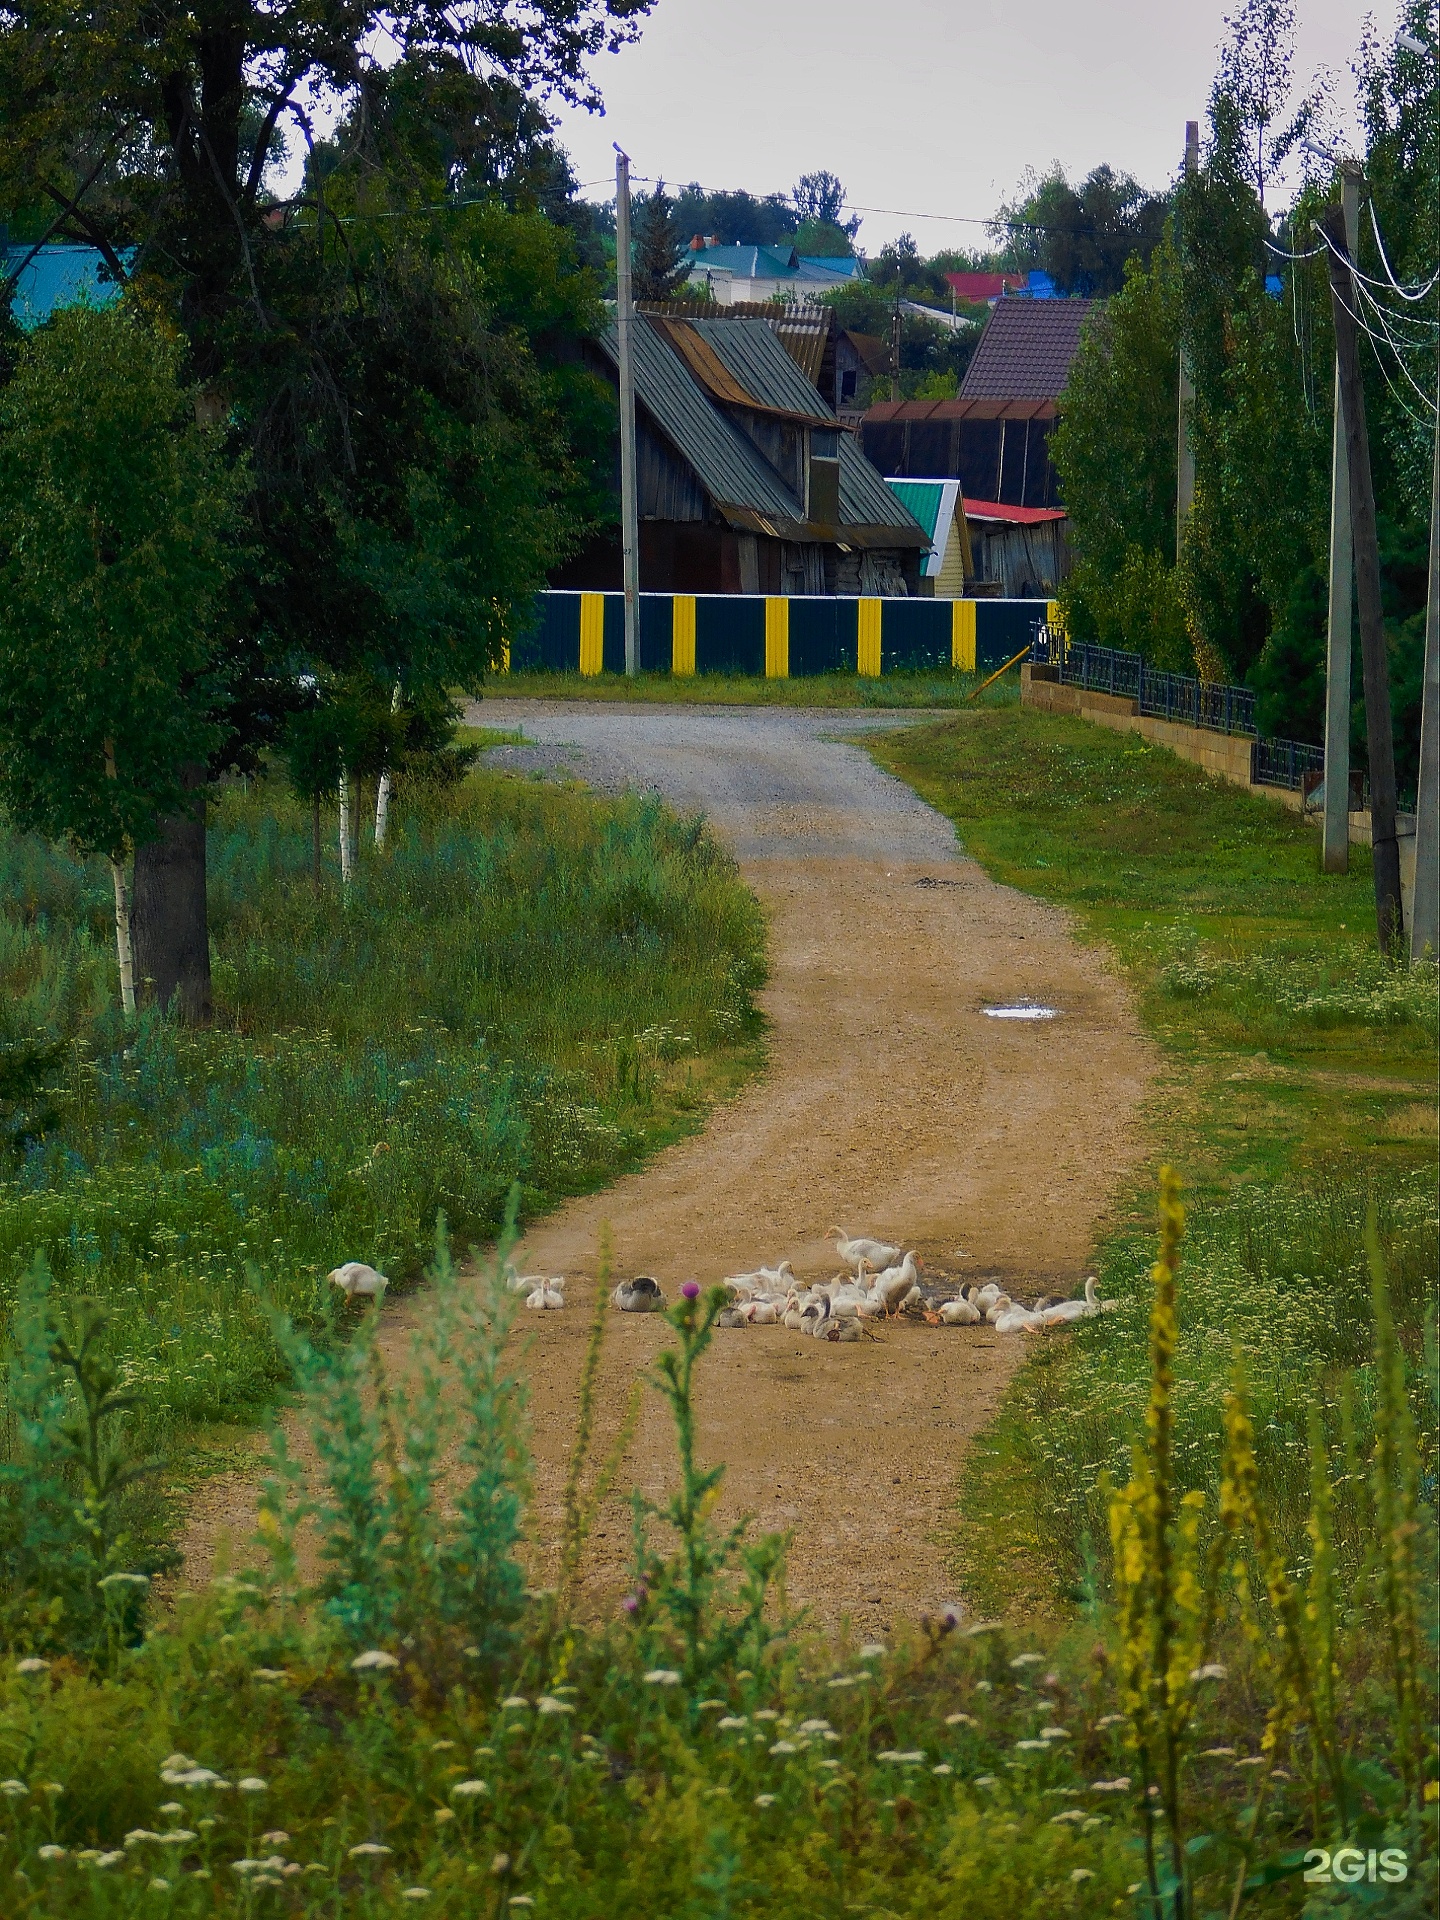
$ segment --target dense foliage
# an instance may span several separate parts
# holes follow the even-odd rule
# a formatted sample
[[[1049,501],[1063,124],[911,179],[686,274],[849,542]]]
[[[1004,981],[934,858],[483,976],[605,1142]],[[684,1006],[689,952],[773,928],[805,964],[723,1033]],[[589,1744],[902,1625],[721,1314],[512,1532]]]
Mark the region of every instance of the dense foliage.
[[[1208,143],[1198,172],[1181,181],[1170,235],[1145,264],[1132,258],[1123,289],[1092,323],[1073,369],[1053,450],[1075,527],[1078,565],[1066,597],[1073,632],[1143,652],[1159,664],[1254,686],[1261,730],[1318,742],[1322,732],[1332,426],[1333,346],[1326,261],[1315,245],[1313,216],[1334,189],[1323,179],[1308,180],[1286,218],[1271,226],[1258,192],[1319,109],[1302,100],[1282,126],[1290,65],[1283,9],[1256,3],[1238,16],[1210,105]],[[1400,324],[1370,317],[1371,341],[1362,360],[1378,508],[1400,785],[1413,792],[1417,761],[1431,431],[1414,394],[1434,388],[1434,310],[1422,306]],[[1374,230],[1385,236],[1388,264],[1399,278],[1422,284],[1434,271],[1433,209],[1440,200],[1440,130],[1423,61],[1405,48],[1362,48],[1360,79],[1366,158],[1358,265],[1383,289],[1386,271]],[[1174,522],[1178,363],[1182,348],[1195,386],[1191,433],[1196,471],[1195,505],[1183,531]],[[1357,649],[1355,755],[1364,764]],[[1404,17],[1423,33],[1427,8],[1415,4]]]

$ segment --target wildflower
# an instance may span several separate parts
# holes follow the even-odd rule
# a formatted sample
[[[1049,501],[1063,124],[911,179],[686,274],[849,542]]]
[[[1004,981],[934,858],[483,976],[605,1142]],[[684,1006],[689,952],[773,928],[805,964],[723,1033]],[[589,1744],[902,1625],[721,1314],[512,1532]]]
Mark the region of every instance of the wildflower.
[[[64,1785],[57,1782],[41,1783],[38,1791],[50,1797],[61,1796],[65,1791]]]
[[[123,1850],[111,1850],[97,1853],[91,1863],[99,1870],[106,1870],[121,1862],[125,1858]]]
[[[187,1844],[196,1840],[197,1836],[196,1832],[185,1828],[173,1828],[162,1834],[151,1836],[157,1840],[159,1844],[169,1846],[178,1846]]]
[[[794,1743],[787,1740],[781,1739],[770,1745],[767,1751],[772,1755],[792,1755],[800,1750]]]
[[[798,1732],[805,1734],[823,1734],[832,1730],[828,1720],[817,1718],[812,1718],[802,1722]]]
[[[351,1847],[348,1851],[348,1857],[353,1858],[383,1857],[391,1855],[392,1849],[386,1845],[367,1841]]]
[[[876,1756],[879,1761],[894,1764],[917,1764],[923,1762],[925,1757],[922,1750],[884,1750]]]
[[[1058,1726],[1051,1726],[1041,1729],[1041,1738],[1046,1741],[1060,1739],[1066,1739],[1070,1737],[1069,1730]]]
[[[1223,1681],[1227,1676],[1227,1669],[1222,1663],[1209,1663],[1192,1670],[1189,1676],[1191,1683],[1198,1683],[1208,1681]]]
[[[1098,1780],[1091,1783],[1091,1790],[1098,1792],[1109,1792],[1116,1793],[1129,1791],[1131,1784],[1131,1776],[1120,1776],[1112,1780]]]
[[[351,1669],[358,1673],[391,1671],[401,1664],[395,1656],[381,1649],[371,1649],[361,1654],[351,1662]]]
[[[256,1776],[248,1776],[237,1782],[237,1790],[246,1793],[256,1793],[268,1791],[268,1782]]]
[[[276,1682],[288,1680],[289,1676],[286,1670],[263,1667],[253,1670],[253,1677],[258,1680],[266,1682]]]
[[[931,1770],[933,1775],[942,1777],[949,1776],[953,1773],[953,1769],[949,1763],[941,1763],[934,1766]]]
[[[185,1809],[181,1803],[172,1801],[162,1804],[158,1809],[159,1813],[172,1816],[182,1813]]]
[[[159,1842],[161,1838],[159,1834],[143,1828],[139,1828],[130,1831],[124,1836],[123,1845],[127,1849],[146,1841]]]
[[[570,1703],[551,1696],[540,1696],[537,1702],[537,1710],[541,1715],[568,1714],[575,1712],[574,1706]]]
[[[64,1847],[53,1844],[42,1845],[38,1850],[38,1858],[48,1861],[53,1861],[65,1858],[67,1851]]]
[[[779,1712],[774,1709],[760,1709],[755,1712],[754,1719],[758,1722],[764,1721],[769,1722],[777,1721],[780,1717]]]
[[[530,1896],[520,1895],[511,1897],[508,1903],[512,1909],[520,1909],[533,1908],[534,1900]]]
[[[1021,1670],[1034,1665],[1042,1664],[1043,1656],[1037,1653],[1024,1653],[1013,1657],[1009,1663],[1012,1669]]]
[[[155,1876],[148,1883],[148,1890],[154,1892],[169,1892],[171,1888],[171,1881],[161,1876]]]
[[[989,1788],[998,1784],[997,1777],[988,1774],[983,1776],[977,1776],[973,1783],[975,1786]]]
[[[645,1683],[652,1685],[672,1686],[680,1684],[681,1674],[673,1669],[658,1668],[646,1672],[643,1677]]]
[[[0,1792],[13,1799],[23,1797],[28,1794],[29,1790],[25,1783],[12,1778],[0,1782]]]
[[[423,1902],[431,1897],[430,1889],[419,1886],[414,1886],[404,1890],[401,1897],[406,1900],[414,1902]]]
[[[228,1787],[228,1782],[224,1782],[219,1775],[212,1770],[194,1765],[181,1770],[168,1769],[162,1770],[161,1777],[167,1784],[188,1787],[212,1785],[221,1788]]]
[[[854,1676],[842,1675],[831,1678],[827,1682],[827,1686],[832,1689],[841,1689],[850,1687],[855,1684]]]
[[[443,1752],[455,1750],[457,1744],[454,1740],[440,1739],[432,1742],[431,1752]]]
[[[743,1730],[747,1725],[747,1718],[743,1715],[728,1715],[721,1718],[716,1724],[718,1730]]]
[[[1021,1739],[1014,1744],[1017,1751],[1047,1751],[1047,1742],[1042,1739]]]
[[[1092,1870],[1081,1867],[1071,1870],[1070,1879],[1073,1884],[1078,1884],[1095,1876]]]
[[[1083,1822],[1086,1817],[1083,1809],[1066,1809],[1051,1817],[1050,1823],[1062,1825]]]
[[[888,1650],[883,1643],[872,1643],[861,1647],[858,1657],[863,1660],[879,1659],[884,1657]]]
[[[1236,1751],[1233,1747],[1225,1746],[1218,1746],[1202,1751],[1200,1757],[1235,1758]]]
[[[511,1856],[506,1852],[500,1851],[493,1856],[490,1868],[492,1876],[501,1877],[509,1871],[511,1864]]]
[[[434,1823],[438,1826],[454,1820],[456,1816],[452,1808],[442,1807],[435,1810],[433,1817]]]
[[[754,1796],[754,1804],[759,1808],[764,1809],[774,1805],[777,1796],[773,1794],[762,1793]]]
[[[698,1283],[693,1280],[687,1280],[681,1287],[682,1296],[688,1300],[694,1300],[698,1298],[700,1291]]]
[[[100,1579],[97,1583],[98,1588],[103,1592],[121,1588],[142,1589],[148,1588],[151,1584],[149,1576],[140,1573],[124,1572],[114,1572]]]
[[[289,1833],[283,1830],[273,1830],[261,1835],[261,1844],[277,1848],[286,1846],[290,1839]]]
[[[481,1779],[471,1778],[456,1783],[450,1790],[452,1797],[475,1798],[489,1795],[488,1783]]]
[[[723,1708],[727,1702],[717,1699],[707,1699],[696,1703],[696,1711],[717,1710]]]
[[[41,1673],[49,1670],[51,1663],[47,1660],[37,1657],[28,1657],[17,1662],[16,1672],[23,1675],[29,1675]]]
[[[1234,1764],[1238,1767],[1252,1767],[1267,1764],[1264,1754],[1237,1758]]]
[[[1095,1723],[1096,1730],[1104,1730],[1116,1725],[1123,1724],[1127,1716],[1122,1713],[1111,1713],[1100,1717]]]
[[[964,1712],[957,1711],[945,1717],[945,1724],[950,1726],[961,1725],[976,1726],[978,1723],[974,1717]]]
[[[503,1700],[501,1704],[503,1710],[519,1710],[528,1709],[530,1702],[524,1696],[512,1695]]]

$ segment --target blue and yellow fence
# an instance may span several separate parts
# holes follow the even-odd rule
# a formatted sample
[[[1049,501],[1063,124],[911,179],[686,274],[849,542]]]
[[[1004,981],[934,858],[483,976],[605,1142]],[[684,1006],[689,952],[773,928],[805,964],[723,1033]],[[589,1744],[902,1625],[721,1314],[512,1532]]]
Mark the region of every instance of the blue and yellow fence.
[[[639,640],[641,671],[678,674],[729,673],[780,678],[840,671],[874,677],[886,672],[954,668],[975,673],[993,671],[1028,644],[1044,624],[1058,619],[1057,603],[1038,600],[801,597],[641,594]],[[534,625],[511,644],[510,663],[515,670],[549,670],[593,675],[624,671],[624,602],[620,593],[549,591],[537,596]]]

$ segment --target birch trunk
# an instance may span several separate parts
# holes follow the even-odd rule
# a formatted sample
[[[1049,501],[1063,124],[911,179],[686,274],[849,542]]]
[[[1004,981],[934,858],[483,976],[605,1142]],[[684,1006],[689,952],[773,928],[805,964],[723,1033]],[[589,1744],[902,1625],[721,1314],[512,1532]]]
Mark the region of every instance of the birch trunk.
[[[342,885],[348,887],[353,877],[352,809],[352,786],[350,773],[346,770],[341,772],[339,783],[339,849]]]
[[[130,903],[124,861],[112,858],[109,863],[112,875],[117,951],[122,1009],[127,1018],[136,1013]]]
[[[377,850],[383,850],[387,834],[389,809],[393,779],[388,765],[382,772],[378,783],[374,835],[374,843]],[[401,700],[401,686],[398,680],[392,692],[391,715],[398,714]]]

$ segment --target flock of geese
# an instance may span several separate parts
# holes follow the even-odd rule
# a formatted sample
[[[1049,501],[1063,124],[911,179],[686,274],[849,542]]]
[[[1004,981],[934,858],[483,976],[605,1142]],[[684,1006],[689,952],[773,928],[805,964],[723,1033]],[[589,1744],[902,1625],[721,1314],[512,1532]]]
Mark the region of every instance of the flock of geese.
[[[932,1325],[991,1325],[999,1333],[1039,1333],[1115,1310],[1118,1302],[1097,1297],[1095,1276],[1087,1277],[1081,1298],[1040,1298],[1027,1308],[993,1281],[981,1286],[961,1286],[957,1295],[946,1298],[922,1282],[923,1262],[917,1254],[869,1237],[853,1237],[837,1227],[827,1233],[844,1268],[825,1282],[808,1284],[797,1279],[789,1260],[723,1278],[730,1299],[715,1321],[719,1328],[774,1325],[834,1343],[864,1340],[871,1323],[904,1315],[917,1317]],[[520,1275],[511,1265],[505,1275],[507,1288],[525,1295],[525,1307],[539,1311],[564,1309],[565,1276]],[[619,1283],[611,1294],[612,1305],[623,1313],[662,1312],[667,1302],[658,1280],[642,1275]]]

